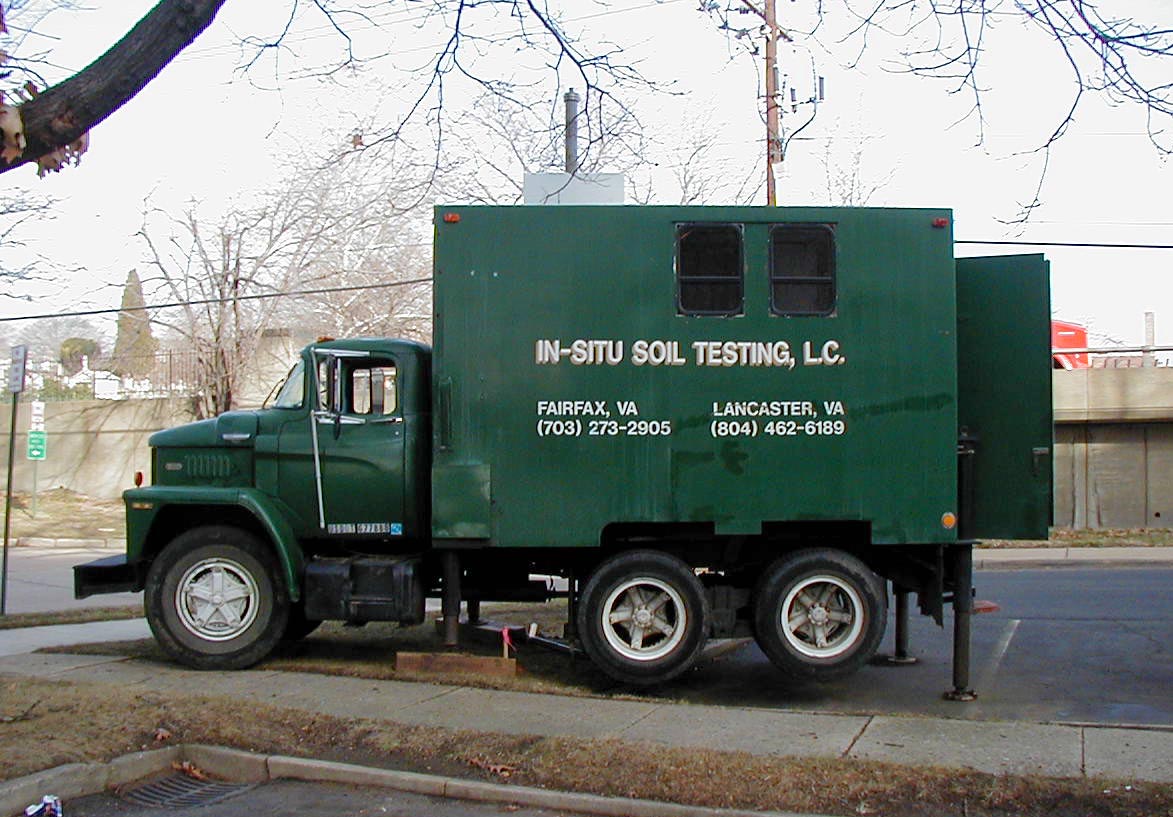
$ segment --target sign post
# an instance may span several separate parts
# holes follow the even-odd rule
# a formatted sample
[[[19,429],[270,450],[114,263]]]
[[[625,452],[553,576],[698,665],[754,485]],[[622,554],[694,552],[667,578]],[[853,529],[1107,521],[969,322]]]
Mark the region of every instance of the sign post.
[[[45,405],[43,401],[30,401],[30,424],[27,439],[27,459],[32,462],[32,487],[31,514],[34,519],[37,515],[38,495],[38,463],[46,459],[47,449],[47,441],[44,420]]]
[[[8,388],[12,403],[7,464],[7,483],[5,504],[2,567],[0,571],[0,616],[6,615],[10,521],[12,500],[16,421],[20,395],[24,389],[28,348],[24,345],[19,345],[12,348],[8,380]]]

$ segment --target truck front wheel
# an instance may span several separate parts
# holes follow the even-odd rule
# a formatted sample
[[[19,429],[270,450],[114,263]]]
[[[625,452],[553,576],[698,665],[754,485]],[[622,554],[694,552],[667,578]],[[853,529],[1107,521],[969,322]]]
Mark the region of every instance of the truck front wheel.
[[[645,685],[666,681],[687,670],[697,658],[704,644],[707,631],[707,611],[702,587],[694,572],[680,559],[659,551],[642,550],[621,553],[602,563],[593,573],[583,589],[578,614],[578,630],[585,651],[604,672],[622,683]]]
[[[170,542],[154,560],[147,575],[144,601],[148,622],[160,646],[174,659],[196,669],[220,670],[239,669],[255,664],[271,652],[286,630],[290,607],[275,554],[252,535],[229,526],[206,526],[187,531]]]
[[[839,678],[857,671],[875,654],[883,637],[886,621],[886,593],[882,582],[863,562],[847,553],[828,549],[814,549],[796,552],[777,561],[766,571],[754,594],[754,623],[757,642],[772,662],[786,674],[796,678],[823,681]]]

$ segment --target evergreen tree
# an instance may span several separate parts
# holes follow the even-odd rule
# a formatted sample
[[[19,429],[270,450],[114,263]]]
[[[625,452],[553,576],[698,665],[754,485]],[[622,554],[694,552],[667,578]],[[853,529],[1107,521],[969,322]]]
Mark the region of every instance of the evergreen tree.
[[[141,282],[136,270],[132,269],[128,274],[123,294],[120,311],[117,322],[117,334],[110,367],[116,374],[142,379],[150,376],[158,343],[152,334],[148,313],[143,308],[145,304]]]

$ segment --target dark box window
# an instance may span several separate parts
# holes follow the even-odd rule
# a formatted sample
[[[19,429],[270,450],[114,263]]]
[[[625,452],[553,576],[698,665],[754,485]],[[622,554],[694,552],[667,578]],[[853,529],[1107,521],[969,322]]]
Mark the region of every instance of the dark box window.
[[[835,259],[835,234],[831,225],[778,225],[772,228],[770,238],[771,312],[776,315],[828,315],[834,311],[836,302]]]
[[[743,312],[744,271],[741,227],[734,225],[692,225],[678,225],[677,232],[677,281],[678,313],[685,315],[737,315]]]

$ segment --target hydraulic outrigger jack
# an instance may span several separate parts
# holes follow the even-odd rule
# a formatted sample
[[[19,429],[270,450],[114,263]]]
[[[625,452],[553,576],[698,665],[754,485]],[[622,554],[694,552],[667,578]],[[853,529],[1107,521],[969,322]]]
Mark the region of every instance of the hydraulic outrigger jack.
[[[442,557],[443,580],[442,597],[443,638],[445,647],[457,647],[459,643],[459,625],[461,601],[461,573],[458,553],[452,551],[445,551]]]
[[[895,645],[894,654],[886,658],[887,662],[896,665],[908,665],[917,663],[918,659],[909,654],[909,601],[910,591],[901,587],[894,585],[893,590],[895,598]]]
[[[970,685],[971,621],[973,613],[973,578],[972,545],[957,545],[951,550],[954,566],[955,587],[953,597],[954,630],[953,637],[953,689],[944,695],[947,700],[962,702],[976,701],[977,695]]]

